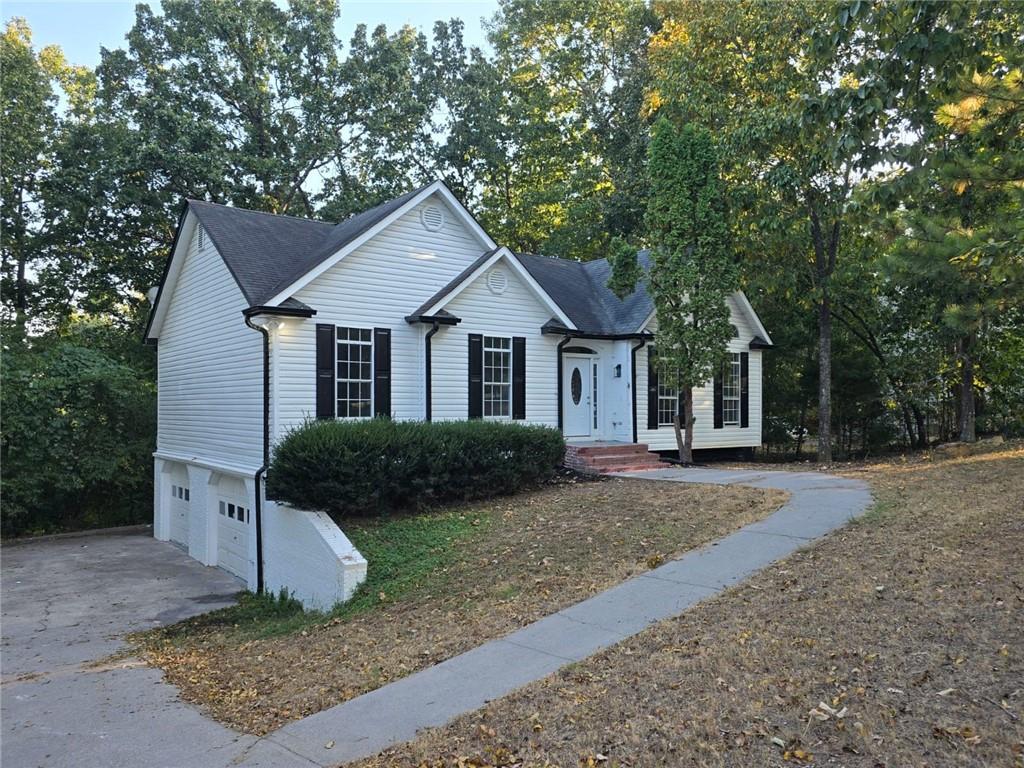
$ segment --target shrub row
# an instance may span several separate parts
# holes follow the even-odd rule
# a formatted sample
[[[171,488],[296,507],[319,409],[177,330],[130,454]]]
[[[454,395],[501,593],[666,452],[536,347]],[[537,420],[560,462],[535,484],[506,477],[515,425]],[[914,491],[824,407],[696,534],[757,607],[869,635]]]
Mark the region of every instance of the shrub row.
[[[337,518],[354,515],[419,510],[447,502],[486,498],[511,493],[551,477],[563,459],[564,441],[559,431],[545,427],[479,421],[457,422],[398,422],[382,419],[357,422],[321,421],[307,423],[288,434],[278,445],[267,478],[268,497],[302,508],[322,510]]]

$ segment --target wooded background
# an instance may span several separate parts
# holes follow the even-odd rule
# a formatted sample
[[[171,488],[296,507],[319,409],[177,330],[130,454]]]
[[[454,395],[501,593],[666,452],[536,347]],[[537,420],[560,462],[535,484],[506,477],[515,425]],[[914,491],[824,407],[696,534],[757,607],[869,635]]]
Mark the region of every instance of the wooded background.
[[[765,454],[793,455],[815,438],[823,460],[1024,429],[1024,123],[1024,4],[1012,2],[681,2],[645,4],[631,0],[503,0],[488,29],[491,50],[466,49],[459,19],[437,21],[431,33],[360,27],[345,44],[334,34],[338,3],[296,0],[281,8],[266,0],[164,2],[161,16],[141,4],[124,47],[103,52],[95,70],[73,65],[54,47],[38,47],[24,21],[10,20],[0,44],[3,387],[3,533],[148,520],[155,425],[154,350],[141,345],[147,290],[158,282],[185,196],[333,222],[434,178],[444,179],[498,242],[516,250],[580,259],[608,257],[613,241],[648,243],[648,142],[655,119],[702,126],[717,142],[731,243],[745,290],[777,343],[765,356]]]

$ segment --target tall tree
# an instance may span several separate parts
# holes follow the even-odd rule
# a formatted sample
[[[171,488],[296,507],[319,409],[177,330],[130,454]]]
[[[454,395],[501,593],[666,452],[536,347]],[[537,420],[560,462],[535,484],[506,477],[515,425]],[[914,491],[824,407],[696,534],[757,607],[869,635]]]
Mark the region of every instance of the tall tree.
[[[478,177],[482,221],[498,239],[517,249],[585,259],[604,253],[612,235],[632,236],[640,226],[644,208],[643,183],[647,136],[639,113],[646,84],[646,44],[658,20],[642,0],[576,0],[554,3],[541,0],[503,0],[489,32],[495,54],[487,70],[477,68],[478,76],[486,72],[484,99],[490,108],[490,117],[476,109],[472,117],[484,116],[485,131],[480,133]]]
[[[651,110],[685,121],[694,120],[709,126],[724,143],[723,157],[731,159],[724,175],[737,189],[738,208],[745,214],[739,225],[746,253],[770,254],[773,269],[806,275],[805,293],[812,295],[818,320],[818,459],[827,463],[832,457],[831,414],[833,281],[842,264],[839,258],[850,217],[850,196],[860,173],[881,160],[876,138],[887,117],[880,109],[861,108],[876,95],[843,76],[861,53],[854,38],[839,40],[825,55],[812,46],[812,32],[832,15],[828,6],[811,2],[773,3],[766,0],[732,4],[695,0],[658,5],[667,20],[651,46],[652,75]]]
[[[693,389],[708,382],[726,361],[728,343],[733,336],[728,300],[739,284],[736,263],[730,247],[730,234],[716,148],[708,130],[690,124],[678,129],[664,117],[654,126],[648,162],[650,193],[647,210],[648,237],[653,247],[647,286],[657,312],[656,353],[653,360],[661,381],[677,389],[683,406],[675,414],[674,428],[680,460],[691,464],[694,426]],[[621,297],[635,290],[637,277],[635,248],[621,248],[614,258],[611,287]]]
[[[1024,8],[1014,3],[841,3],[830,32],[820,34],[819,46],[827,50],[835,38],[884,55],[864,56],[851,66],[849,77],[879,95],[883,107],[900,115],[899,129],[885,136],[894,167],[882,183],[873,186],[874,199],[893,211],[889,216],[896,236],[889,274],[906,286],[925,286],[933,305],[933,327],[952,340],[958,374],[958,435],[964,441],[975,440],[977,364],[988,327],[1021,304],[1024,291],[1024,90],[1021,85],[1024,56]],[[874,102],[856,104],[861,111]]]
[[[37,54],[33,48],[31,31],[23,19],[12,19],[0,39],[0,112],[3,122],[3,139],[0,143],[0,230],[2,234],[2,287],[6,314],[23,330],[27,320],[30,298],[30,265],[36,259],[35,251],[42,211],[38,190],[52,153],[51,137],[57,122],[55,110],[56,98],[45,64],[45,53]]]

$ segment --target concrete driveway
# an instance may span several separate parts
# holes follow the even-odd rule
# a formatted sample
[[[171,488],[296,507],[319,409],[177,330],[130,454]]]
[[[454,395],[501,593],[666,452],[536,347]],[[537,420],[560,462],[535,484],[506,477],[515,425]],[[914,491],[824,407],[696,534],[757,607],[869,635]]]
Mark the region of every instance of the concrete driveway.
[[[243,584],[220,569],[204,567],[173,546],[142,534],[100,535],[52,539],[2,548],[2,677],[0,681],[0,716],[3,720],[0,759],[4,766],[31,768],[38,766],[162,766],[184,768],[217,751],[235,753],[250,740],[208,719],[178,699],[176,689],[162,681],[162,674],[133,659],[104,661],[126,646],[121,639],[127,632],[166,624],[233,603]]]

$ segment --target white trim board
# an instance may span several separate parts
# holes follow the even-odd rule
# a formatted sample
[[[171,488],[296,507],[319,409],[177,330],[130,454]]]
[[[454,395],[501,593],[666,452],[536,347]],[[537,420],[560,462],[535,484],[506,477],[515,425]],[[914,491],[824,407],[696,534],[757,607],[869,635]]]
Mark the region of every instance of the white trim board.
[[[571,320],[514,255],[508,248],[503,246],[467,276],[453,289],[428,308],[424,315],[434,315],[453,300],[469,286],[500,260],[504,260],[527,286],[538,300],[571,330],[575,330],[576,326]]]
[[[335,253],[299,277],[292,283],[263,304],[275,306],[292,296],[318,277],[334,266],[355,250],[396,221],[403,215],[432,195],[438,194],[458,216],[471,232],[479,239],[485,250],[495,249],[496,244],[450,190],[440,181],[436,181],[425,188],[382,220],[346,244]]]

